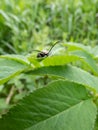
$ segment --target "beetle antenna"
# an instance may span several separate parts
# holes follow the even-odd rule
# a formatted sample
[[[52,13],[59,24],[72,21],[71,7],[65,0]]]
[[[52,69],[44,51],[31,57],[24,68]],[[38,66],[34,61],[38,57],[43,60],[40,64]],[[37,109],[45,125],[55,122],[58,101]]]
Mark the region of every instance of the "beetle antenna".
[[[52,47],[50,49],[48,53],[50,53],[54,46],[60,42],[61,41],[56,41]]]

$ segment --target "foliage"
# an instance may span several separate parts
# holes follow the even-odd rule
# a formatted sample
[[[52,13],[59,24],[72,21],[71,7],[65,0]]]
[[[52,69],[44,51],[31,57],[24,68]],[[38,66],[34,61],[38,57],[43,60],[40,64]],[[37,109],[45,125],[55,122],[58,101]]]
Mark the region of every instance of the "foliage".
[[[22,54],[27,54],[27,52],[32,51],[32,48],[36,48],[40,49],[44,47],[43,46],[47,44],[47,45],[51,43],[51,41],[58,40],[59,38],[59,40],[84,43],[85,44],[90,44],[93,46],[97,44],[98,42],[98,30],[97,32],[98,24],[98,9],[97,4],[98,6],[98,1],[96,0],[88,0],[90,1],[84,0],[61,0],[59,3],[59,0],[53,0],[55,1],[49,0],[36,0],[36,2],[31,0],[27,1],[21,0],[4,0],[0,2],[0,46],[3,48],[0,48],[0,52],[1,54],[10,53],[14,53],[19,54],[24,53]]]
[[[61,50],[58,50],[58,54],[48,56],[50,57],[41,58],[37,58],[31,55],[24,56],[14,55],[2,55],[0,58],[0,68],[2,73],[0,75],[0,84],[6,82],[10,79],[12,79],[18,75],[24,74],[28,76],[36,75],[40,76],[41,74],[44,78],[44,81],[48,78],[47,82],[39,88],[33,90],[18,102],[15,106],[10,109],[11,110],[2,116],[0,120],[0,129],[9,130],[22,130],[26,129],[31,130],[52,130],[50,129],[57,130],[65,129],[70,130],[96,130],[98,126],[97,125],[97,120],[98,96],[98,73],[95,69],[97,68],[96,55],[93,51],[94,47],[90,52],[90,46],[85,46],[81,44],[61,43]]]
[[[97,114],[98,102],[98,63],[98,17],[98,0],[60,0],[37,0],[35,1],[31,0],[27,1],[21,0],[4,0],[0,2],[0,116],[2,117],[0,120],[0,129],[9,130],[14,129],[19,130],[25,129],[48,130],[55,129],[59,130],[63,129],[72,130],[98,130],[98,118]],[[52,50],[48,57],[40,58],[35,58],[38,52],[34,50],[43,50],[43,48],[47,50],[53,45],[55,41],[60,41]],[[81,43],[83,44],[76,44]]]

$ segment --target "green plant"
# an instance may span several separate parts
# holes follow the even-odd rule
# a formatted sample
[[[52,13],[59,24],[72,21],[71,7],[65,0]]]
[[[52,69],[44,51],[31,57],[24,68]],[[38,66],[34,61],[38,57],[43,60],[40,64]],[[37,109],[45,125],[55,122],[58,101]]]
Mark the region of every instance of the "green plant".
[[[56,39],[67,41],[76,42],[81,42],[85,44],[90,44],[93,46],[97,44],[98,42],[98,30],[97,32],[98,24],[98,1],[96,0],[88,0],[90,1],[84,0],[61,0],[61,2],[58,1],[60,0],[36,0],[36,2],[31,0],[27,1],[21,0],[4,0],[0,2],[0,46],[3,48],[0,48],[0,54],[10,53],[19,54],[26,54],[34,48],[41,49],[45,44],[49,44],[52,41]]]
[[[63,43],[61,49],[62,50],[58,50],[57,54],[47,57],[40,59],[38,59],[31,54],[26,56],[12,55],[0,55],[0,84],[2,84],[22,73],[28,76],[30,75],[43,76],[46,82],[47,77],[50,79],[40,88],[36,88],[22,99],[13,107],[10,110],[7,114],[1,115],[0,124],[0,129],[5,130],[25,130],[23,129],[32,130],[64,130],[62,129],[71,130],[98,130],[98,118],[97,114],[98,102],[98,82],[97,55],[96,48],[92,48],[89,46],[85,46],[81,44]],[[32,83],[33,85],[33,80]]]

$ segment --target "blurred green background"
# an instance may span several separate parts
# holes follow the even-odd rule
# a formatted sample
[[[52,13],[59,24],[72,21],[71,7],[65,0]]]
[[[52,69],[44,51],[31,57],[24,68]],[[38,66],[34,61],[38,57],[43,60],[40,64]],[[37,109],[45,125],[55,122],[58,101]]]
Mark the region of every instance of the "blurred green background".
[[[51,43],[56,40],[60,40],[66,42],[73,42],[82,43],[86,45],[90,44],[88,45],[94,46],[98,44],[98,0],[44,0],[1,0],[0,3],[0,54],[20,54],[25,55],[32,51],[34,49],[38,49],[40,50],[49,45],[51,46]],[[5,84],[0,86],[0,113],[4,113],[5,112],[14,104],[25,95],[29,92],[33,91],[34,89],[42,86],[47,83],[50,79],[47,77],[36,77],[25,75],[21,75],[16,77],[15,79],[11,80]]]
[[[98,43],[98,0],[53,0],[34,0],[36,1],[30,0],[26,1],[22,0],[3,0],[1,1],[0,2],[0,54],[11,53],[22,54],[20,53],[25,54],[33,49],[37,47],[42,48],[46,45],[51,43],[51,41],[58,40],[70,41],[75,42],[79,42],[81,43],[94,45]]]

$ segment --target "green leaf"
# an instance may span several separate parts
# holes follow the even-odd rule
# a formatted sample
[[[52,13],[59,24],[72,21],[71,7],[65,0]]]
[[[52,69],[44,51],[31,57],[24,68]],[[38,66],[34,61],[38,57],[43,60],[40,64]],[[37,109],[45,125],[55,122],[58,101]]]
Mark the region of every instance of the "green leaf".
[[[67,64],[71,62],[74,62],[79,61],[86,65],[86,67],[88,67],[90,71],[91,71],[95,74],[98,75],[98,68],[92,54],[91,54],[86,50],[84,45],[78,44],[72,45],[74,44],[63,44],[66,45],[70,48],[70,47],[74,47],[75,48],[68,52],[70,54],[62,55],[51,56],[44,58],[39,62],[38,61],[35,57],[35,60],[34,57],[32,55],[28,57],[28,59],[30,62],[31,63],[36,66],[35,67],[35,68],[38,67],[43,66],[47,66],[62,65]],[[88,48],[89,48],[89,46],[85,47]]]
[[[68,52],[69,54],[78,56],[84,60],[81,60],[85,62],[83,63],[87,63],[86,64],[94,74],[98,75],[98,68],[94,59],[94,55],[92,50],[94,49],[89,46],[86,46],[82,44],[77,43],[79,44],[75,43],[66,43],[62,45],[69,47],[68,48]]]
[[[71,54],[74,55],[78,56],[83,59],[84,59],[85,62],[88,66],[88,68],[89,66],[92,71],[93,72],[98,75],[98,66],[97,66],[95,61],[92,56],[92,55],[84,51],[78,50],[76,51],[72,51]]]
[[[28,59],[30,62],[31,64],[32,62],[33,68],[35,64],[35,68],[45,66],[49,66],[60,65],[64,65],[70,63],[71,62],[75,63],[73,62],[79,61],[86,65],[88,67],[89,67],[90,70],[96,74],[97,74],[98,70],[95,62],[90,56],[89,54],[86,54],[86,52],[83,52],[84,55],[81,56],[80,54],[75,54],[77,53],[73,54],[73,53],[69,55],[63,55],[59,56],[61,55],[55,56],[53,56],[47,57],[40,62],[37,61],[39,60],[32,58],[34,57],[29,57]]]
[[[73,51],[80,50],[86,52],[91,55],[93,56],[93,58],[97,59],[98,57],[98,46],[96,45],[95,47],[87,46],[89,45],[85,46],[84,44],[76,43],[69,42],[67,43],[63,43],[63,46],[66,46],[68,49],[68,54],[71,50],[71,53]]]
[[[41,66],[48,66],[61,65],[67,64],[71,62],[75,62],[76,61],[84,59],[78,56],[72,55],[62,55],[60,56],[54,56],[48,57],[43,60],[40,62]]]
[[[68,51],[71,51],[80,50],[88,52],[90,54],[92,53],[92,49],[91,46],[86,46],[82,44],[78,43],[67,42],[69,43],[64,43],[63,46],[67,46],[68,47]]]
[[[91,101],[92,100],[87,100],[89,101],[85,101],[78,104],[74,106],[66,111],[66,110],[62,112],[63,113],[57,115],[53,117],[51,118],[53,119],[47,119],[49,120],[40,123],[36,125],[31,127],[32,128],[25,129],[28,130],[47,130],[45,129],[52,130],[61,130],[65,129],[70,130],[93,130],[94,123],[96,114],[96,109],[94,105]]]
[[[60,78],[64,78],[71,81],[75,81],[74,82],[82,84],[92,88],[98,92],[98,78],[83,70],[77,67],[76,67],[69,65],[66,65],[62,66],[54,66],[44,67],[33,70],[27,73],[38,75],[44,75],[42,74],[47,75],[49,75],[56,76]]]
[[[60,65],[64,65],[69,63],[72,62],[80,61],[84,63],[83,58],[80,57],[75,55],[55,55],[57,56],[44,57],[46,58],[38,59],[30,56],[29,58],[28,56],[28,59],[30,62],[35,68],[45,66],[49,66]]]
[[[30,64],[27,58],[25,57],[27,56],[17,55],[13,55],[9,54],[11,55],[0,55],[0,58],[2,58],[14,60],[23,64],[29,65]]]
[[[20,73],[28,67],[27,65],[23,64],[21,64],[21,63],[14,60],[9,59],[5,58],[0,58],[0,84],[3,84],[4,83],[15,76]]]
[[[59,81],[54,82],[43,88],[37,90],[32,93],[28,96],[23,99],[19,104],[10,110],[10,111],[7,115],[3,116],[0,120],[0,129],[5,130],[22,130],[26,129],[31,130],[64,130],[62,129],[71,130],[93,130],[96,114],[97,109],[95,105],[92,100],[92,97],[88,95],[88,93],[83,85],[81,85],[71,82],[59,80]]]

